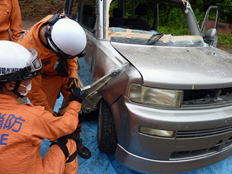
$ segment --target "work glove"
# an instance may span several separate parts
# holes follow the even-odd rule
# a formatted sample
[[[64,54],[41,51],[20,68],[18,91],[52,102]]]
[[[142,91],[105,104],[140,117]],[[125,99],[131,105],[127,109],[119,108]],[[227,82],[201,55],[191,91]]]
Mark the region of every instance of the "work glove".
[[[75,87],[74,84],[69,90],[71,93],[69,100],[72,101],[79,101],[77,102],[82,103],[83,100],[85,96],[86,96],[84,92],[83,93],[79,87]]]
[[[74,78],[69,78],[68,85],[67,83],[67,88],[70,92],[71,88],[78,88],[78,79]]]

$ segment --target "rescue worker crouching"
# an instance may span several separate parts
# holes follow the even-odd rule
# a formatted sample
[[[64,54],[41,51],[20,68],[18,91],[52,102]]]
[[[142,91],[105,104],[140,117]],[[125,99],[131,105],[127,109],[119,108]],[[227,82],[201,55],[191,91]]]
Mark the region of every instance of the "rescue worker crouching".
[[[45,174],[43,173],[55,174],[60,173],[73,174],[77,174],[77,160],[76,156],[77,136],[70,134],[76,130],[78,123],[78,113],[81,108],[81,97],[79,88],[72,88],[73,92],[70,97],[70,102],[63,116],[55,117],[41,106],[34,106],[30,104],[19,104],[16,98],[26,96],[31,87],[31,79],[40,74],[42,63],[37,57],[37,52],[34,50],[29,51],[25,48],[18,44],[10,41],[0,41],[0,161],[1,165],[0,169],[0,173],[17,174],[15,173]],[[40,143],[44,138],[54,140],[59,139],[50,148],[43,160],[40,156]]]
[[[86,44],[86,35],[82,27],[75,21],[63,16],[59,14],[51,15],[46,17],[37,23],[29,30],[27,34],[19,43],[25,47],[29,49],[33,48],[38,51],[38,56],[41,60],[43,66],[41,75],[36,77],[32,81],[32,90],[29,92],[28,97],[33,105],[42,106],[47,110],[56,115],[54,112],[54,108],[56,100],[60,93],[61,92],[64,97],[64,101],[68,101],[70,94],[70,88],[73,86],[77,88],[79,84],[78,79],[78,68],[77,59],[78,55],[82,53],[85,48]],[[89,158],[91,156],[91,152],[79,141],[79,146],[78,153],[81,157],[85,158]],[[80,134],[80,127],[78,130],[78,134]]]

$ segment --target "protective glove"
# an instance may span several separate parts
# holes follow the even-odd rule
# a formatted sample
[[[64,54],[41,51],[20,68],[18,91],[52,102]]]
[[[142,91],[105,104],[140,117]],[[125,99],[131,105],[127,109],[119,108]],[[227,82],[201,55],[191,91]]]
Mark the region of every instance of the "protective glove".
[[[78,88],[78,79],[74,78],[69,78],[68,84],[67,85],[67,89],[70,91],[72,87]]]
[[[70,89],[71,94],[69,100],[72,101],[79,101],[77,102],[82,103],[83,100],[85,96],[86,96],[84,92],[83,93],[79,87],[72,86]]]

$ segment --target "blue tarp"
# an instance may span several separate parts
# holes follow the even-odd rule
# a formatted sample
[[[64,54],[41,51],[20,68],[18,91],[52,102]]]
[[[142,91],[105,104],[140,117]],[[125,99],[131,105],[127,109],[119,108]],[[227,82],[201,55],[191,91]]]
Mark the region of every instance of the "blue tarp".
[[[82,158],[79,157],[79,174],[140,174],[136,172],[134,172],[124,167],[115,160],[113,156],[110,156],[103,153],[99,152],[96,141],[96,137],[97,125],[96,121],[88,121],[90,122],[86,122],[82,123],[82,132],[81,136],[83,139],[83,144],[87,146],[91,151],[92,152],[92,156],[90,159],[86,160]],[[208,167],[196,170],[189,172],[185,172],[181,174],[232,174],[232,157],[231,157],[227,159],[217,163]],[[50,141],[46,140],[42,143],[41,148],[41,154],[44,155],[47,150],[49,146],[49,142]]]
[[[82,132],[81,136],[83,140],[83,144],[87,146],[91,151],[92,152],[92,156],[91,158],[87,160],[81,158],[77,158],[79,159],[79,174],[140,174],[132,171],[123,166],[116,161],[113,156],[110,156],[103,153],[99,152],[97,145],[96,135],[97,129],[97,125],[96,121],[88,121],[90,122],[86,122],[82,123]],[[181,173],[184,174],[232,174],[232,157],[230,157],[226,159],[208,167],[188,172]],[[80,63],[80,75],[82,76],[86,76],[87,81],[88,79],[88,75],[86,70],[87,66],[83,64],[83,63],[82,59],[79,63]],[[46,140],[41,143],[41,154],[43,157],[49,147],[49,142],[50,141]],[[55,108],[56,112],[61,105],[62,99],[62,97],[61,96],[57,101],[57,103]]]

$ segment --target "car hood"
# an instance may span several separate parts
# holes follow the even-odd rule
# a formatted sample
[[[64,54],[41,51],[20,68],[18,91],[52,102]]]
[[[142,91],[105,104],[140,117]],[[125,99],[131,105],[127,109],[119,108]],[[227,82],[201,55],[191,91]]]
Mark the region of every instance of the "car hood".
[[[142,77],[144,81],[144,85],[158,87],[162,88],[179,89],[204,89],[211,88],[232,87],[232,55],[226,52],[216,48],[212,47],[173,47],[151,46],[142,45],[124,44],[111,42],[112,46],[121,54],[140,72]]]

